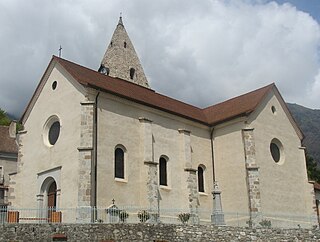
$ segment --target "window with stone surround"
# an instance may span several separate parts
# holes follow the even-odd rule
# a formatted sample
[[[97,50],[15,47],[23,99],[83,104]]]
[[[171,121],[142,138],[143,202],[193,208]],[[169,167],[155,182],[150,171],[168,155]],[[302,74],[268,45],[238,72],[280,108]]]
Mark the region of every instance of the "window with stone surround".
[[[125,151],[126,151],[124,147],[120,145],[118,145],[117,147],[116,145],[114,156],[114,166],[115,178],[125,179]]]
[[[130,68],[130,79],[133,79],[134,78],[135,70],[134,68]]]
[[[60,121],[58,117],[55,115],[54,115],[49,118],[48,119],[44,126],[43,135],[44,142],[47,146],[51,147],[51,146],[55,145],[60,135],[61,127]]]
[[[204,185],[204,175],[205,167],[203,165],[199,165],[198,168],[197,177],[198,175],[198,191],[201,192],[205,192]]]
[[[284,159],[283,146],[281,142],[277,139],[275,138],[271,140],[270,145],[270,152],[273,159],[275,163],[279,164],[280,165],[284,163]]]
[[[159,162],[159,184],[163,186],[167,186],[168,185],[167,178],[167,160],[164,156],[160,157]]]

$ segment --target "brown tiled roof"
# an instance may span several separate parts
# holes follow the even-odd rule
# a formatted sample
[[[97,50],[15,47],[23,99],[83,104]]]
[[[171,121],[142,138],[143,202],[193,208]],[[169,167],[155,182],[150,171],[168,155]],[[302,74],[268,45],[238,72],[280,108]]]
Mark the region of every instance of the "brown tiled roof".
[[[170,113],[177,114],[186,118],[190,119],[206,124],[207,122],[206,117],[200,108],[187,104],[169,97],[156,93],[155,91],[130,82],[117,78],[110,77],[93,70],[86,68],[76,64],[54,56],[53,58],[57,60],[73,77],[76,80],[80,83],[84,85],[93,87],[104,91],[110,93],[132,100],[139,103],[159,109],[163,110]]]
[[[16,153],[18,152],[18,148],[14,138],[11,138],[9,135],[9,127],[7,126],[0,126],[0,152],[12,153]]]
[[[83,85],[104,91],[130,100],[174,114],[208,125],[212,125],[244,115],[247,115],[254,111],[257,106],[272,88],[274,84],[269,85],[251,92],[226,101],[203,109],[190,105],[166,96],[159,94],[152,90],[130,82],[117,78],[113,78],[66,60],[53,56],[53,60],[55,60],[63,66],[72,76],[76,80]]]
[[[269,85],[261,88],[243,95],[233,98],[215,105],[208,107],[203,110],[208,120],[211,125],[220,123],[224,121],[232,119],[236,117],[247,115],[254,111],[263,98],[266,96],[269,91],[273,88],[274,84]]]

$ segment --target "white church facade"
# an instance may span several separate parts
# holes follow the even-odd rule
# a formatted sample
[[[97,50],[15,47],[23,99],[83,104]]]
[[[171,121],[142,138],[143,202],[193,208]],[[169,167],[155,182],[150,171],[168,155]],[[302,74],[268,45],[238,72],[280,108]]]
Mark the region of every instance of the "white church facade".
[[[269,219],[274,226],[311,227],[316,222],[309,219],[315,215],[313,186],[308,183],[304,149],[300,144],[303,136],[274,83],[251,92],[203,109],[182,102],[160,94],[150,88],[137,55],[120,18],[98,72],[54,56],[48,66],[21,119],[25,129],[19,133],[18,172],[11,176],[10,203],[15,208],[38,208],[55,207],[56,211],[63,208],[108,207],[113,199],[119,207],[129,205],[146,208],[154,214],[159,210],[159,196],[161,209],[177,208],[190,213],[195,224],[202,220],[218,224],[245,225],[249,220],[255,226],[264,219]],[[92,214],[77,213],[69,214],[62,212],[62,221],[71,222],[96,220]],[[239,217],[230,216],[238,213]]]

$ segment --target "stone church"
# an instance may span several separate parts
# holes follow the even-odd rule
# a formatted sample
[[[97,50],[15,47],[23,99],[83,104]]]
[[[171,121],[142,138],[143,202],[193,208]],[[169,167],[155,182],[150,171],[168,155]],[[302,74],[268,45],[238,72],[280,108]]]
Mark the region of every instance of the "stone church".
[[[256,226],[263,220],[270,220],[273,226],[310,227],[315,223],[311,218],[315,215],[313,186],[308,183],[304,149],[301,145],[303,135],[290,113],[275,84],[271,84],[245,94],[205,108],[199,108],[158,93],[150,87],[141,64],[120,16],[119,21],[98,70],[92,70],[64,59],[53,56],[21,118],[24,128],[19,134],[18,174],[11,175],[10,201],[13,208],[43,208],[52,207],[62,211],[62,222],[95,221],[96,215],[84,212],[70,213],[64,212],[63,208],[77,208],[108,207],[113,199],[119,207],[128,205],[147,208],[151,212],[161,211],[172,208],[190,213],[193,223],[206,222],[223,225],[245,225],[249,223]]]

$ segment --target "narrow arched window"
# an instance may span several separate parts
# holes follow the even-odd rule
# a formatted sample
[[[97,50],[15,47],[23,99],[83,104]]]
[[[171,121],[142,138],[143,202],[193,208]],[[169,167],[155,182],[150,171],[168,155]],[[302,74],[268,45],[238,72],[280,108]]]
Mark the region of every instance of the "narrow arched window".
[[[115,151],[115,178],[120,178],[124,179],[124,150],[120,148],[116,148]]]
[[[135,70],[134,68],[130,68],[130,79],[133,79],[134,78]]]
[[[204,171],[203,167],[199,166],[198,169],[198,191],[200,192],[204,192]]]
[[[128,47],[127,46],[127,43],[125,41],[124,43],[124,48]]]
[[[167,160],[165,158],[161,157],[159,161],[159,181],[160,185],[167,186]]]

